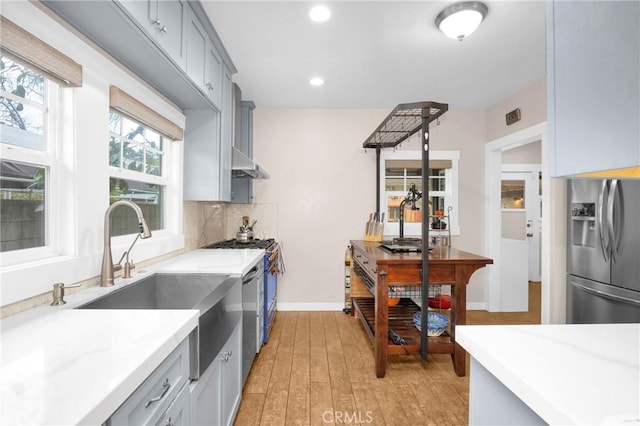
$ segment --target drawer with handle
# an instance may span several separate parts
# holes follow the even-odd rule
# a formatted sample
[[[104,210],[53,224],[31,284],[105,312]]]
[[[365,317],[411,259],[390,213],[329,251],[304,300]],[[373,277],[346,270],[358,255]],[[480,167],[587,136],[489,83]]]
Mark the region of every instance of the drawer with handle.
[[[189,351],[188,338],[171,353],[118,409],[107,421],[107,426],[114,425],[139,425],[156,424],[189,378]]]
[[[377,267],[375,259],[371,259],[367,254],[361,251],[356,247],[354,247],[353,258],[357,264],[359,264],[362,269],[371,279],[371,280],[375,281],[377,276]]]

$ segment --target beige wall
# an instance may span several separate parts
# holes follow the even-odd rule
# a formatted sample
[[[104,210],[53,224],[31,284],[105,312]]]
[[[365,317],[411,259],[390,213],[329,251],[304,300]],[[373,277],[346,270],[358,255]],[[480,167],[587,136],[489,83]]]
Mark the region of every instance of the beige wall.
[[[343,303],[344,279],[343,257],[349,239],[362,239],[367,212],[375,210],[375,151],[362,149],[362,142],[389,112],[385,110],[362,110],[274,109],[256,108],[254,118],[254,159],[270,173],[270,180],[254,182],[254,203],[277,204],[277,238],[282,243],[287,272],[279,278],[278,303],[284,307],[288,304],[293,308],[307,304],[330,308]]]
[[[542,122],[546,121],[546,78],[542,78],[525,87],[487,110],[487,141],[491,141]],[[505,114],[515,109],[520,107],[521,113],[521,120],[509,126],[506,125],[505,118]]]
[[[541,141],[533,142],[519,147],[504,151],[502,154],[502,162],[505,164],[541,164],[542,160],[542,152]]]
[[[368,213],[375,210],[375,151],[362,149],[362,143],[388,114],[389,110],[289,109],[258,108],[254,116],[254,159],[272,175],[268,181],[254,181],[255,203],[277,204],[277,238],[282,242],[288,271],[279,280],[279,303],[285,308],[327,308],[343,303],[344,279],[343,254],[350,239],[362,239]],[[440,125],[431,127],[432,150],[460,150],[460,213],[461,236],[455,238],[453,244],[464,250],[482,254],[484,249],[484,143],[486,139],[486,111],[456,110],[447,112],[440,120]],[[484,287],[483,272],[478,272],[473,277],[468,289],[468,299],[471,303],[484,301]],[[417,140],[404,143],[402,149],[418,149]]]

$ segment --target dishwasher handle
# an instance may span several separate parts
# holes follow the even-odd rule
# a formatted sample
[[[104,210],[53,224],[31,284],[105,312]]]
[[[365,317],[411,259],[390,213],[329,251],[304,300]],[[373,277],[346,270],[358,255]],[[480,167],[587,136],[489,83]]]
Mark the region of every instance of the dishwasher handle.
[[[257,264],[246,274],[242,277],[242,283],[243,285],[247,284],[257,277],[259,269]]]

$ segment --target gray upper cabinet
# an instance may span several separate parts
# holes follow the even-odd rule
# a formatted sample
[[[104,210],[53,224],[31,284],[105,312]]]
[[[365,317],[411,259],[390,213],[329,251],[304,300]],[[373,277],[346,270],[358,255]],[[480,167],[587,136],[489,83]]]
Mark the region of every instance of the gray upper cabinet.
[[[186,3],[180,0],[170,1],[157,0],[157,13],[154,23],[157,29],[157,40],[159,44],[182,69],[186,69],[186,26],[188,11]]]
[[[69,0],[42,0],[43,4],[52,10],[182,109],[220,109],[220,86],[216,95],[210,94],[206,85],[211,79],[208,66],[208,51],[213,45],[219,63],[224,63],[233,74],[236,70],[226,50],[216,34],[199,0],[124,0],[120,1],[104,0],[85,1]]]
[[[233,85],[231,73],[224,65],[222,71],[222,92],[221,133],[220,170],[221,176],[220,180],[221,184],[221,196],[223,201],[231,201],[232,157],[233,135]]]
[[[186,63],[186,37],[187,7],[185,2],[181,0],[166,1],[158,0],[141,1],[139,0],[121,0],[120,3],[145,32],[156,42],[181,69],[185,69]]]
[[[221,109],[222,83],[222,72],[223,62],[219,53],[207,33],[204,26],[197,16],[195,12],[189,9],[187,28],[187,65],[186,69],[189,76],[211,102],[219,109]]]
[[[205,64],[207,55],[208,37],[203,27],[198,18],[193,11],[189,10],[187,28],[187,63],[186,70],[188,75],[197,86],[204,92],[206,91],[206,86],[207,77]]]
[[[157,8],[156,1],[150,0],[146,1],[136,0],[120,0],[119,3],[139,25],[142,29],[146,31],[150,36],[155,37],[157,29],[156,25],[154,24]]]
[[[221,98],[223,94],[224,87],[223,86],[223,63],[213,43],[208,39],[206,58],[206,80],[205,84],[206,94],[213,103],[218,106],[221,104]]]
[[[640,2],[630,1],[587,2],[581,1],[555,1],[547,3],[547,51],[548,123],[550,167],[552,176],[567,176],[597,171],[605,171],[640,166]]]

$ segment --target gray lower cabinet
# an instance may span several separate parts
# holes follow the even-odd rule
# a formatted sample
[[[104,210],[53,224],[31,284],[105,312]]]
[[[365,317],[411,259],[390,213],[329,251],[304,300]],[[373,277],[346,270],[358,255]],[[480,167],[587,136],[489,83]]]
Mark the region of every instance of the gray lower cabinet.
[[[241,332],[242,326],[239,322],[225,345],[216,358],[198,380],[193,382],[190,386],[191,423],[195,425],[232,425],[239,407],[241,396],[241,367],[242,359]]]
[[[191,418],[191,410],[189,385],[185,384],[176,398],[163,415],[156,425],[159,426],[185,426],[192,425]]]
[[[547,3],[547,82],[548,122],[550,170],[552,176],[567,176],[596,171],[601,171],[640,166],[640,1],[553,1]]]
[[[189,378],[189,340],[185,339],[154,371],[106,422],[107,426],[124,425],[155,425],[161,420],[174,401],[180,400],[184,403],[184,393],[189,398],[189,393],[185,392]],[[188,414],[184,412],[180,416],[185,419]]]

